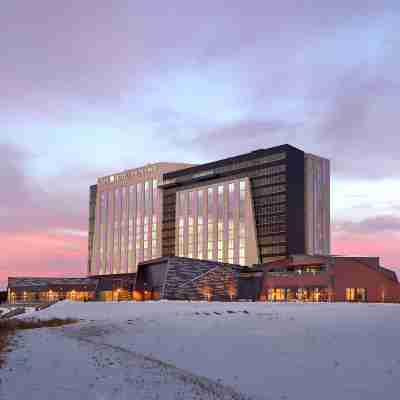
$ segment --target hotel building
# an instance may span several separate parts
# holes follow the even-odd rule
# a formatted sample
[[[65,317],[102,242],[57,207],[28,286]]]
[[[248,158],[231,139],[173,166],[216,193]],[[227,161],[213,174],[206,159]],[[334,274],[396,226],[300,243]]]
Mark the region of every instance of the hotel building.
[[[89,257],[87,278],[54,278],[10,277],[8,284],[8,302],[13,303],[50,303],[61,299],[113,301],[128,300],[205,300],[232,301],[241,300],[264,301],[313,301],[400,302],[400,285],[395,272],[381,266],[378,257],[347,257],[330,255],[330,176],[328,160],[306,153],[290,145],[282,145],[196,166],[188,164],[158,163],[99,178],[96,185],[90,186],[89,215]]]
[[[330,254],[330,181],[329,160],[307,154],[291,145],[282,145],[196,166],[185,164],[159,163],[100,178],[90,190],[89,255],[88,275],[98,275],[136,272],[138,263],[165,256],[178,256],[241,265],[250,265],[263,263],[292,254]]]

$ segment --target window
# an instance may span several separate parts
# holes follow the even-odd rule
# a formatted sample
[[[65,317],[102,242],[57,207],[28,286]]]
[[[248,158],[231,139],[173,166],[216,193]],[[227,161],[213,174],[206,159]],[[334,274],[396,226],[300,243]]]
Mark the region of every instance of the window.
[[[286,298],[285,293],[285,289],[281,288],[271,288],[273,289],[268,289],[268,301],[284,301]]]
[[[197,192],[198,196],[198,215],[202,215],[203,213],[204,206],[203,197],[203,191],[201,190]]]
[[[214,227],[213,224],[213,220],[210,216],[208,219],[208,246],[207,244],[208,252],[207,256],[210,261],[213,257],[213,239],[214,239],[213,235],[213,231]]]
[[[203,259],[203,217],[201,216],[198,217],[197,234],[197,248],[198,252],[197,255],[198,259]]]
[[[365,302],[367,299],[366,289],[364,288],[346,288],[346,301],[350,301]]]
[[[213,188],[208,188],[208,215],[211,215],[213,210]]]
[[[224,258],[224,227],[223,220],[219,220],[217,225],[218,227],[217,235],[218,239],[217,247],[218,251],[218,257],[217,257],[219,262],[222,262]]]

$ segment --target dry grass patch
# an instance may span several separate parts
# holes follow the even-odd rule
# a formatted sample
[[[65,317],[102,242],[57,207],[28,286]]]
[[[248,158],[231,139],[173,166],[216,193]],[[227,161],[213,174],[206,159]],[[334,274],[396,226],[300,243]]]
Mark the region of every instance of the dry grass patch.
[[[12,335],[18,330],[36,329],[46,327],[57,327],[61,326],[75,323],[79,322],[78,320],[69,318],[65,319],[54,318],[48,320],[32,319],[28,319],[24,320],[20,319],[8,319],[0,320],[0,369],[4,362],[4,358],[3,357],[4,353],[11,350],[9,347],[9,342]]]

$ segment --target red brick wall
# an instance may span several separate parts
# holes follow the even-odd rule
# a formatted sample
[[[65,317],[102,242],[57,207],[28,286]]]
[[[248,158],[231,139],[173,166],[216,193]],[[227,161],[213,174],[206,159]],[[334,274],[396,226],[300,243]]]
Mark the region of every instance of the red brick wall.
[[[263,286],[263,292],[266,293],[269,288],[275,288],[306,287],[328,287],[330,281],[328,273],[323,273],[314,275],[311,273],[305,273],[301,275],[285,276],[269,276],[264,279]]]
[[[387,277],[384,273],[355,260],[347,259],[336,259],[334,263],[334,297],[335,301],[345,301],[346,297],[346,288],[367,288],[367,302],[400,302],[400,284],[395,282]]]

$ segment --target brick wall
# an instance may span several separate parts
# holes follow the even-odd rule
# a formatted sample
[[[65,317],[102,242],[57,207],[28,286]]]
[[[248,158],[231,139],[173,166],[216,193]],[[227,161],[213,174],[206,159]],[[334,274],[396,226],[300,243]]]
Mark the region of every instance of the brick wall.
[[[336,301],[344,301],[346,297],[346,288],[367,288],[367,302],[400,302],[400,284],[392,279],[382,271],[375,267],[366,263],[361,260],[359,261],[353,259],[337,258],[334,263],[334,293]]]

